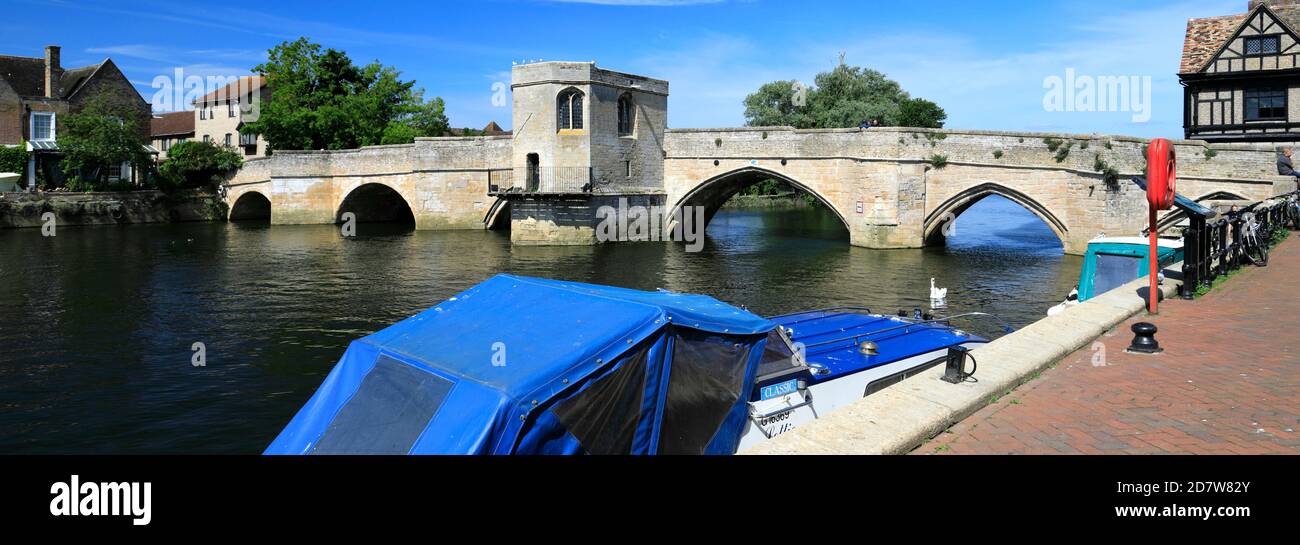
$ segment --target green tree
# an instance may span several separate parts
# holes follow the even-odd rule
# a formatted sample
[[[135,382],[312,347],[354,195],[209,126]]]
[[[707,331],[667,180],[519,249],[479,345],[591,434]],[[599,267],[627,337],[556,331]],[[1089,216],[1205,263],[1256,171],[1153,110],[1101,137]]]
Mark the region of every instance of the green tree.
[[[401,80],[398,70],[374,62],[358,68],[343,51],[327,49],[304,38],[283,43],[268,51],[268,60],[253,70],[264,76],[274,98],[262,106],[260,118],[247,124],[247,131],[263,135],[273,149],[299,150],[308,149],[349,149],[384,143],[405,143],[421,136],[440,136],[444,134],[446,122],[441,99],[424,102],[421,91],[414,88],[414,82]]]
[[[800,97],[800,88],[798,83],[792,80],[785,80],[764,84],[757,92],[746,97],[744,101],[747,126],[792,126],[798,128],[810,128],[815,125],[809,108],[795,105],[799,102],[806,102],[806,92]]]
[[[929,128],[942,128],[947,118],[946,112],[935,103],[925,99],[913,98],[903,102],[900,106],[898,115],[896,119],[899,126]]]
[[[13,173],[21,174],[25,172],[30,154],[26,149],[26,142],[20,142],[18,145],[11,147],[0,145],[0,172]]]
[[[947,115],[935,103],[921,99],[914,99],[895,82],[876,70],[840,64],[831,71],[817,74],[814,85],[801,96],[794,81],[778,81],[766,84],[745,99],[747,126],[792,126],[798,128],[850,128],[859,126],[862,122],[877,119],[887,126],[914,126],[940,128]]]
[[[151,157],[143,146],[137,109],[125,103],[104,98],[95,98],[79,110],[66,116],[58,136],[58,144],[63,156],[62,166],[72,177],[69,186],[92,191],[108,188],[109,166],[129,163],[135,170],[144,171],[151,167]]]
[[[445,114],[445,102],[440,98],[436,98],[424,103],[417,92],[417,102],[407,107],[403,113],[396,119],[390,121],[382,137],[381,144],[403,144],[413,142],[415,137],[436,136],[442,136],[449,133],[449,122]]]
[[[191,188],[211,188],[221,181],[223,176],[236,170],[243,165],[243,159],[234,149],[205,142],[186,141],[175,144],[168,151],[168,157],[159,167],[159,184],[162,189]]]

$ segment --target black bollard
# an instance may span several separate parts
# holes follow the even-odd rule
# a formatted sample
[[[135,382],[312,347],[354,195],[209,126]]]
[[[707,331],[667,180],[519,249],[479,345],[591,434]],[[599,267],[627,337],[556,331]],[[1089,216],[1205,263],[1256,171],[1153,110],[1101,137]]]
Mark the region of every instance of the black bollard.
[[[1143,322],[1132,325],[1131,329],[1134,333],[1135,337],[1127,351],[1129,352],[1145,354],[1155,354],[1164,352],[1155,338],[1157,332],[1157,328],[1154,324]]]

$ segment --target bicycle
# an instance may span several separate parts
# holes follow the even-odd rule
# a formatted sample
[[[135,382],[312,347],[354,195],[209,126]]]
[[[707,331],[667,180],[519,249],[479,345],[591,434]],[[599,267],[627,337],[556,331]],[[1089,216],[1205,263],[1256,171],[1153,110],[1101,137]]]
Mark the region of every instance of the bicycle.
[[[1248,212],[1242,215],[1243,222],[1241,246],[1241,254],[1258,267],[1267,267],[1269,241],[1260,241],[1260,225],[1253,212]]]

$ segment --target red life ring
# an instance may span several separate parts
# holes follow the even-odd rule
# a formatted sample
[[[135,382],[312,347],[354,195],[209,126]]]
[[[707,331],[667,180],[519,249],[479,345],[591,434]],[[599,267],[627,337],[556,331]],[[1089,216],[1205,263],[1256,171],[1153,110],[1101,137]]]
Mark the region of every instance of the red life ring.
[[[1173,207],[1176,190],[1176,155],[1174,147],[1168,139],[1159,138],[1150,142],[1147,152],[1148,171],[1147,176],[1147,194],[1148,202],[1154,210],[1168,210]]]

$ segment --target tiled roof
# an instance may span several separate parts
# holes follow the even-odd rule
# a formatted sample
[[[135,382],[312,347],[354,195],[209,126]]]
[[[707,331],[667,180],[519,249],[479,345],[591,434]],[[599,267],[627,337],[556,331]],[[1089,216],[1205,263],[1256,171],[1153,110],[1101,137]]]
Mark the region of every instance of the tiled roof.
[[[45,60],[41,58],[0,55],[0,76],[22,97],[45,97]],[[81,83],[101,67],[103,63],[84,67],[65,69],[60,76],[55,96],[65,99],[74,93]]]
[[[160,115],[152,118],[151,125],[151,136],[164,136],[186,134],[193,134],[195,130],[194,112],[190,111],[180,111]]]
[[[1188,21],[1182,58],[1179,73],[1184,74],[1196,73],[1202,70],[1246,21],[1250,14],[1255,12],[1256,3],[1251,3],[1252,8],[1249,13],[1199,19],[1192,19]],[[1275,1],[1268,3],[1267,9],[1276,15],[1278,19],[1294,33],[1300,28],[1300,5],[1293,1]]]
[[[0,55],[0,76],[21,96],[33,97],[38,96],[44,96],[44,59],[12,56]]]
[[[261,76],[244,76],[220,89],[214,91],[195,101],[195,104],[204,103],[222,103],[232,97],[238,98],[240,96],[259,89],[265,85],[265,79]]]
[[[60,91],[58,94],[63,98],[67,98],[77,91],[81,84],[99,69],[102,64],[65,70],[61,76],[59,82]]]
[[[494,136],[511,135],[513,131],[507,131],[501,128],[495,121],[492,121],[478,132],[483,136]],[[451,136],[463,136],[470,130],[467,128],[450,128],[449,132]]]
[[[1183,53],[1180,69],[1180,73],[1185,74],[1198,72],[1207,64],[1244,22],[1247,14],[1234,15],[1199,19],[1188,20]]]

